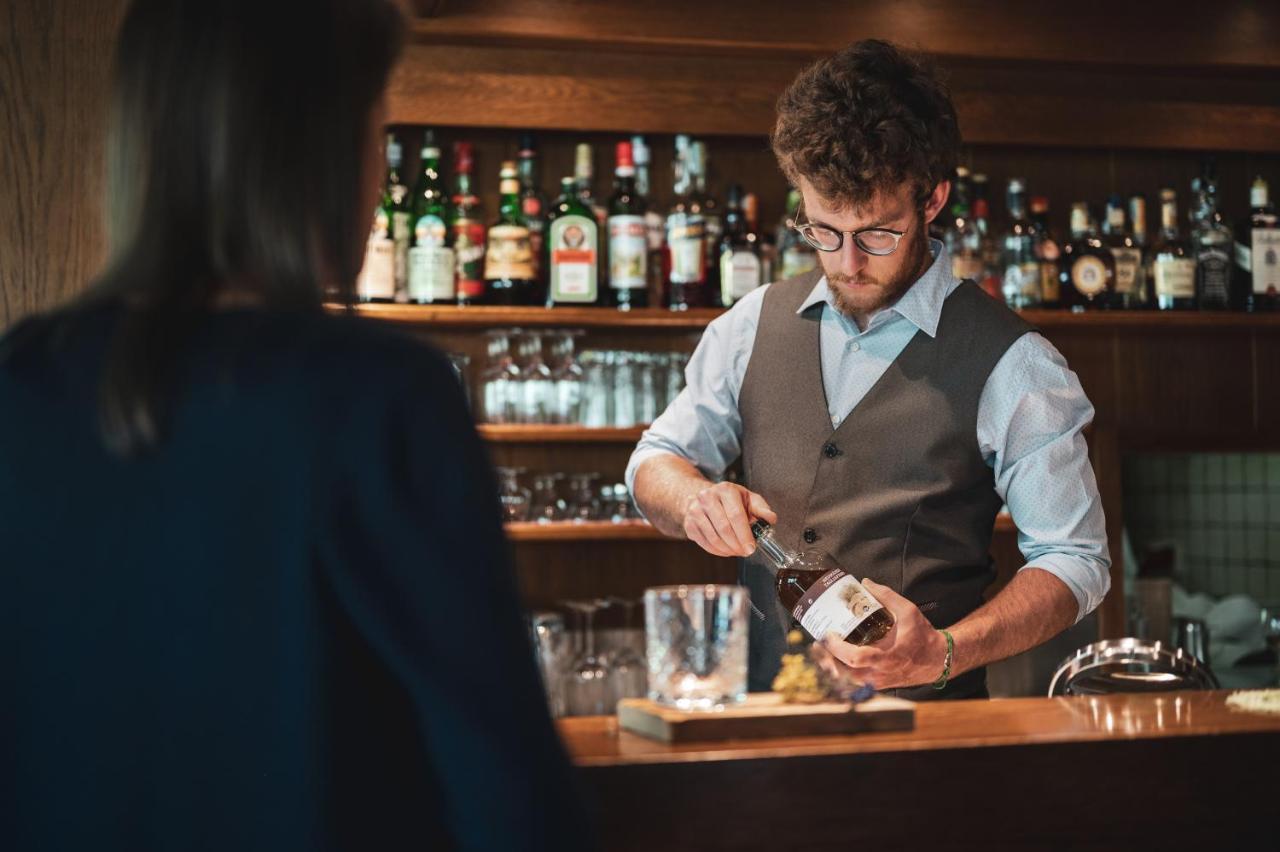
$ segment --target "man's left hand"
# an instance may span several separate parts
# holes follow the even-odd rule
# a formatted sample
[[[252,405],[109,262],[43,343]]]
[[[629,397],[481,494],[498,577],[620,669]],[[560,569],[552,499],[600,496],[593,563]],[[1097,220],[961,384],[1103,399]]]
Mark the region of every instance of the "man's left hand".
[[[871,645],[861,646],[850,644],[832,634],[821,643],[821,650],[815,649],[815,654],[825,669],[843,679],[850,678],[861,683],[868,683],[880,690],[934,683],[942,673],[946,654],[946,639],[927,619],[913,603],[887,587],[869,580],[862,580],[863,586],[894,616],[895,624],[884,638]]]

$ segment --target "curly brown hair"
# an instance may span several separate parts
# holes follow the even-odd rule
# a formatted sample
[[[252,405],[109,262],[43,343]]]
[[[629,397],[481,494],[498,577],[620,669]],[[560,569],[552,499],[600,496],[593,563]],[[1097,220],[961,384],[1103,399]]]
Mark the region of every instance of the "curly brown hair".
[[[779,99],[771,144],[783,172],[794,186],[803,176],[826,201],[840,206],[861,207],[883,190],[892,191],[904,183],[912,185],[917,203],[922,203],[940,181],[950,179],[956,167],[961,140],[957,116],[948,91],[932,61],[881,40],[863,40],[803,70]]]

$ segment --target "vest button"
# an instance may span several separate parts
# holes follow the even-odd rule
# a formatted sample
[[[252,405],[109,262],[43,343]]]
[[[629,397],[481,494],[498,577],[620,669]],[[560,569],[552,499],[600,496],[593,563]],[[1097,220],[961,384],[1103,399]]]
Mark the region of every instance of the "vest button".
[[[839,455],[841,452],[837,446],[831,443],[824,444],[823,451],[824,455],[829,459],[834,458]]]
[[[808,544],[813,544],[817,539],[817,533],[812,527],[804,529],[803,534],[803,539]]]

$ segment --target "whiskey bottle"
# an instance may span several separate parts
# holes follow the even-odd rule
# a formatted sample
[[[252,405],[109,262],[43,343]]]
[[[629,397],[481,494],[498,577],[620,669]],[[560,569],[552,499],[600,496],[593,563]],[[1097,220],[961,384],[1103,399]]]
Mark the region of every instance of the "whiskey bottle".
[[[1113,302],[1115,285],[1115,261],[1113,255],[1103,244],[1096,232],[1086,203],[1078,202],[1072,205],[1071,224],[1072,240],[1063,248],[1059,277],[1062,305],[1075,312],[1110,308]]]
[[[1189,242],[1180,235],[1178,230],[1176,192],[1170,188],[1165,188],[1160,191],[1161,205],[1161,229],[1157,240],[1152,249],[1152,279],[1155,307],[1160,310],[1190,310],[1195,308],[1195,262]]]
[[[598,275],[599,234],[597,221],[591,209],[580,199],[575,178],[566,177],[561,180],[561,196],[553,203],[548,230],[547,244],[549,279],[547,305],[593,305],[601,303]]]
[[[786,205],[786,212],[778,227],[775,241],[780,269],[776,276],[776,280],[784,280],[810,271],[817,267],[819,261],[815,250],[789,223],[794,221],[799,209],[802,197],[800,190],[792,189],[788,194]]]
[[[452,203],[449,230],[453,240],[456,269],[457,303],[461,305],[483,304],[485,295],[484,271],[486,230],[480,199],[473,193],[472,180],[474,165],[474,149],[470,142],[456,142],[454,148],[454,159],[456,190]]]
[[[535,271],[540,291],[546,288],[546,272],[544,258],[544,245],[549,203],[541,188],[536,143],[532,133],[526,132],[521,135],[517,160],[521,189],[520,193],[521,209],[525,225],[529,230],[531,247],[533,252]],[[545,292],[538,292],[536,301],[542,301],[545,296]]]
[[[412,246],[409,251],[408,294],[410,302],[437,304],[454,302],[456,298],[455,276],[456,272],[453,250],[447,244],[447,203],[440,167],[441,153],[432,130],[426,129],[420,154],[421,168],[413,196]]]
[[[988,179],[985,174],[973,174],[972,182],[973,198],[972,213],[973,223],[978,235],[978,247],[982,271],[980,277],[975,279],[981,288],[993,298],[999,300],[1003,299],[1002,286],[1001,251],[990,231],[989,217],[990,211],[987,195]]]
[[[1020,178],[1013,178],[1008,181],[1007,197],[1010,225],[1004,236],[1002,258],[1002,293],[1007,306],[1016,309],[1035,307],[1041,303],[1039,263],[1036,258],[1034,239],[1030,223],[1026,216],[1026,204],[1025,183]]]
[[[633,157],[636,169],[636,190],[644,203],[644,215],[648,251],[646,267],[648,299],[650,304],[663,304],[666,276],[663,266],[665,243],[665,218],[653,202],[650,165],[651,161],[651,152],[644,136],[635,134],[632,138]]]
[[[762,284],[762,269],[759,246],[749,230],[742,206],[742,188],[737,184],[732,184],[728,191],[724,229],[717,251],[719,260],[721,289],[721,306],[728,308]]]
[[[1058,268],[1061,257],[1061,249],[1052,232],[1049,223],[1049,200],[1041,195],[1032,198],[1030,203],[1032,232],[1036,258],[1039,266],[1042,308],[1055,308],[1060,306],[1060,284],[1058,276]]]
[[[777,566],[776,590],[782,604],[790,610],[793,618],[815,639],[820,641],[833,632],[846,641],[856,645],[866,645],[881,640],[894,625],[894,618],[855,577],[849,574],[827,553],[812,549],[795,552],[777,542],[772,526],[763,521],[755,521],[751,527],[759,549]]]
[[[689,164],[691,153],[688,136],[676,136],[677,155],[673,163],[674,178],[673,187],[675,198],[666,219],[666,226],[669,308],[680,311],[693,307],[702,307],[708,304],[707,254],[705,240],[705,223],[701,214],[701,206],[693,191],[694,186]]]
[[[1151,290],[1151,271],[1153,258],[1148,237],[1147,220],[1147,207],[1145,195],[1135,194],[1129,198],[1129,218],[1130,234],[1133,246],[1139,252],[1140,260],[1134,291],[1135,295],[1133,307],[1150,308],[1154,299]]]
[[[410,187],[401,178],[403,159],[402,146],[396,134],[387,134],[386,154],[388,170],[385,184],[383,206],[390,218],[391,234],[394,245],[394,266],[395,296],[398,301],[407,296],[408,254],[411,236],[412,202]]]
[[[1193,251],[1196,262],[1196,291],[1197,307],[1202,310],[1227,310],[1233,308],[1233,249],[1234,237],[1231,229],[1218,210],[1216,196],[1217,186],[1211,163],[1208,163],[1198,184],[1192,184],[1196,201],[1195,225],[1191,235]]]
[[[486,301],[498,305],[532,305],[537,284],[529,229],[524,223],[520,195],[521,189],[515,162],[507,161],[502,164],[500,175],[500,215],[488,232],[485,269]]]
[[[689,165],[692,175],[694,196],[703,218],[707,261],[707,291],[712,303],[718,299],[720,291],[720,272],[717,260],[724,226],[718,201],[707,189],[709,168],[708,150],[704,141],[696,141],[691,144]]]
[[[615,187],[609,206],[609,216],[607,221],[609,262],[609,284],[615,306],[624,311],[648,306],[648,245],[644,215],[645,203],[637,191],[632,143],[624,140],[616,145]]]
[[[980,237],[972,218],[969,169],[960,165],[956,170],[956,178],[952,186],[950,211],[950,218],[943,230],[943,239],[951,261],[952,273],[955,278],[980,283],[985,275],[980,250]]]
[[[1102,243],[1110,251],[1115,262],[1115,292],[1113,303],[1115,307],[1127,309],[1141,307],[1141,299],[1138,290],[1142,259],[1140,249],[1136,248],[1133,238],[1127,231],[1124,207],[1120,196],[1114,193],[1108,199],[1102,233]]]
[[[1269,199],[1269,186],[1262,177],[1258,175],[1251,187],[1250,245],[1236,247],[1239,264],[1247,275],[1248,283],[1246,308],[1251,311],[1280,311],[1280,229],[1274,207]]]

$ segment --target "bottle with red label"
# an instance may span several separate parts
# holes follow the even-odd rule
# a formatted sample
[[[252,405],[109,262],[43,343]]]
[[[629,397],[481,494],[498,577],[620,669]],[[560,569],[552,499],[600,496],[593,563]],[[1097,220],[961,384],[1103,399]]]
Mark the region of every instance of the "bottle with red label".
[[[751,526],[758,548],[777,568],[776,589],[781,603],[790,610],[793,617],[815,640],[822,640],[832,633],[854,645],[868,645],[883,639],[895,624],[894,616],[853,576],[849,574],[827,553],[813,549],[794,551],[777,542],[773,528],[766,522],[757,519]]]
[[[486,293],[484,273],[487,228],[480,199],[473,192],[474,150],[470,142],[457,142],[454,147],[454,154],[457,190],[453,198],[449,227],[454,246],[455,260],[457,267],[457,300],[460,305],[484,304]]]

